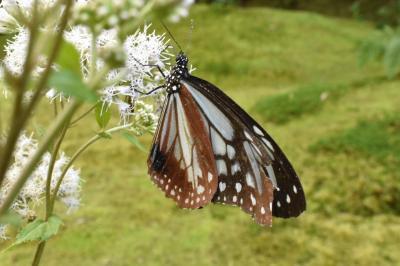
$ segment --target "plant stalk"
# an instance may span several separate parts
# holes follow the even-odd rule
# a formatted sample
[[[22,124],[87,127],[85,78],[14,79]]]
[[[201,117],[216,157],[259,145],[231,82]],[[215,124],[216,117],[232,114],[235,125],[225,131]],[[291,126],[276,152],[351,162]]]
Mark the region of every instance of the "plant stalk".
[[[36,250],[33,262],[32,261],[32,266],[38,266],[40,262],[42,255],[43,254],[46,243],[46,241],[41,241],[43,242],[40,242]]]
[[[97,135],[88,140],[85,144],[80,147],[71,158],[68,163],[64,168],[62,173],[59,178],[55,187],[52,198],[51,197],[50,214],[51,215],[54,208],[55,202],[57,195],[58,192],[64,178],[69,169],[79,156],[90,146],[100,139],[104,137],[98,134]],[[112,128],[108,130],[104,131],[104,133],[109,134],[111,134],[128,128],[132,126],[132,124],[128,124],[126,125],[120,126]]]
[[[46,151],[51,142],[53,141],[66,122],[70,120],[72,116],[75,112],[82,104],[82,102],[76,100],[72,100],[62,113],[58,116],[56,120],[50,127],[43,138],[43,140],[40,144],[37,150],[22,171],[18,179],[11,189],[10,193],[6,197],[3,203],[0,207],[0,217],[6,213],[14,200],[25,183],[31,173],[35,168],[40,160],[42,156]]]

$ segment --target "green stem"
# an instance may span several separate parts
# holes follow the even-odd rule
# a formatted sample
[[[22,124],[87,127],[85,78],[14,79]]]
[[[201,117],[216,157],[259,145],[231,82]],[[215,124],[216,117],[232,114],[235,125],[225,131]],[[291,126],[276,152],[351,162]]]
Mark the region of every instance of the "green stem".
[[[35,26],[37,8],[37,4],[35,0],[32,25],[30,28],[30,40],[28,46],[28,53],[24,68],[20,81],[18,84],[16,101],[14,105],[14,113],[12,117],[11,129],[7,135],[7,139],[6,144],[0,158],[0,188],[5,176],[14,148],[21,132],[29,118],[32,111],[36,105],[51,72],[53,63],[57,56],[61,46],[63,33],[68,21],[69,12],[73,2],[72,0],[65,0],[67,1],[63,16],[60,25],[59,31],[56,37],[54,46],[47,62],[46,68],[37,85],[33,97],[26,108],[22,108],[22,99],[32,66],[31,65],[31,56],[33,49],[33,44],[36,39],[36,32],[38,25]]]
[[[28,28],[30,29],[28,46],[23,71],[20,77],[16,82],[12,84],[16,92],[16,96],[14,102],[13,114],[11,117],[10,124],[11,126],[7,136],[6,144],[3,148],[0,158],[0,188],[5,176],[5,174],[8,168],[14,148],[19,137],[21,131],[24,125],[24,120],[21,115],[23,98],[24,93],[26,89],[27,82],[31,73],[33,59],[33,55],[34,45],[36,40],[38,27],[33,27],[36,23],[37,15],[37,5],[34,3],[33,12],[31,26]]]
[[[52,66],[59,53],[62,43],[63,38],[63,34],[68,22],[70,10],[72,7],[74,1],[70,0],[66,0],[66,4],[56,37],[55,38],[55,43],[51,52],[44,71],[36,87],[35,92],[32,97],[32,99],[29,104],[24,111],[22,115],[28,117],[36,105],[40,96],[44,89],[52,70]]]
[[[88,140],[84,145],[79,148],[71,158],[68,163],[64,168],[62,173],[59,178],[55,187],[51,201],[50,210],[50,215],[52,213],[57,195],[58,192],[64,178],[69,169],[79,156],[90,146],[97,141],[103,137],[98,134],[97,135]],[[132,126],[132,124],[127,124],[127,125],[115,127],[108,130],[104,131],[104,133],[109,134],[111,134],[128,128]]]
[[[36,250],[35,256],[33,262],[32,261],[32,266],[38,266],[40,262],[42,256],[46,243],[46,241],[41,241],[43,242],[40,242]]]
[[[43,139],[35,153],[31,158],[28,163],[24,168],[21,173],[19,177],[4,200],[3,204],[0,207],[0,217],[6,213],[17,195],[25,183],[31,173],[35,168],[50,144],[55,138],[67,121],[69,121],[74,113],[82,104],[82,103],[76,100],[72,100],[68,106],[65,109],[57,118],[47,131]]]
[[[51,214],[50,203],[51,205],[51,183],[54,167],[59,150],[62,142],[65,136],[68,129],[68,125],[66,124],[63,128],[63,129],[57,142],[55,145],[51,155],[51,159],[49,165],[46,182],[46,209],[45,220],[47,221]]]
[[[96,107],[96,105],[93,106],[88,110],[77,118],[70,123],[70,127],[72,126],[78,122],[92,112]]]

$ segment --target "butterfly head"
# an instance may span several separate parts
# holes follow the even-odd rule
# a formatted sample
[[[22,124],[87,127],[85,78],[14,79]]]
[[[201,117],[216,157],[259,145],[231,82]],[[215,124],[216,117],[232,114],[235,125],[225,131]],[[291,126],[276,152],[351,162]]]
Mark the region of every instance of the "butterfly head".
[[[185,68],[187,67],[188,59],[186,55],[181,51],[176,57],[176,65],[181,68]]]

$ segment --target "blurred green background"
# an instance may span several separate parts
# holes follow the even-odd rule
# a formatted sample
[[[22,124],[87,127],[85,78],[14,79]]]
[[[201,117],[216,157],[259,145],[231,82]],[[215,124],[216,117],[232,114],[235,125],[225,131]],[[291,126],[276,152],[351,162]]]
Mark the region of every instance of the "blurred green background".
[[[208,5],[196,5],[188,18],[169,28],[187,52],[192,63],[197,69],[193,74],[216,84],[254,116],[277,141],[290,159],[301,178],[308,201],[308,210],[296,219],[274,219],[272,228],[260,227],[238,208],[225,206],[211,205],[196,211],[180,210],[152,184],[147,174],[146,154],[136,149],[125,140],[117,137],[93,146],[77,163],[85,179],[82,195],[83,206],[74,214],[63,217],[65,224],[63,232],[49,242],[42,261],[44,265],[305,265],[400,265],[400,82],[398,78],[388,79],[380,62],[374,62],[360,68],[357,57],[359,42],[378,32],[377,20],[369,21],[351,17],[340,18],[307,11],[276,9],[265,7],[243,7],[221,4]],[[0,265],[29,265],[36,246],[27,244],[0,255]],[[84,122],[89,125],[72,130],[63,149],[70,153],[98,128],[91,117]],[[48,103],[43,103],[32,128],[44,127],[49,120]],[[146,136],[141,140],[149,147],[152,136]],[[194,31],[190,33],[190,19],[194,20]]]

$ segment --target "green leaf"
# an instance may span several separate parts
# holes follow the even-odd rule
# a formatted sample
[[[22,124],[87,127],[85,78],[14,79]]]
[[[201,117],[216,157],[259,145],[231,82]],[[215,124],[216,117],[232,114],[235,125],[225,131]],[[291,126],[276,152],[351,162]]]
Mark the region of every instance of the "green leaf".
[[[98,98],[96,94],[81,80],[80,76],[73,72],[69,70],[62,70],[57,72],[53,72],[49,80],[49,86],[54,88],[58,91],[70,96],[76,97],[78,99],[89,102],[94,103],[96,102]]]
[[[49,239],[53,236],[57,234],[59,229],[62,224],[62,222],[60,218],[56,216],[50,216],[47,222],[41,219],[37,219],[31,223],[30,223],[24,228],[20,231],[16,238],[16,240],[13,246],[21,244],[26,242],[33,241],[44,241]]]
[[[100,128],[105,129],[108,124],[110,120],[111,116],[111,112],[110,112],[109,108],[103,108],[103,104],[104,103],[100,102],[96,104],[95,112],[96,120]]]
[[[130,134],[125,132],[126,133],[123,133],[124,138],[126,139],[142,151],[145,152],[147,152],[145,148],[139,140],[134,136]]]
[[[29,241],[40,240],[42,235],[44,231],[44,220],[40,219],[36,219],[36,220],[26,225],[18,234],[15,243],[12,245],[18,245]]]
[[[72,44],[64,40],[57,58],[55,62],[62,70],[68,70],[76,74],[80,77],[81,76],[80,63],[80,56],[78,52]]]
[[[62,221],[58,216],[52,215],[54,216],[49,217],[48,221],[45,224],[45,229],[41,240],[47,240],[51,238],[52,236],[57,235],[58,232],[61,225],[62,225]]]

